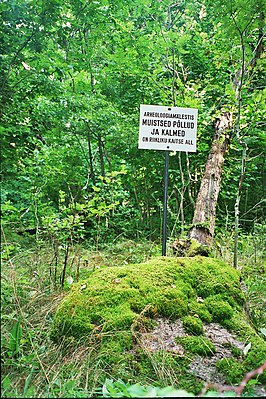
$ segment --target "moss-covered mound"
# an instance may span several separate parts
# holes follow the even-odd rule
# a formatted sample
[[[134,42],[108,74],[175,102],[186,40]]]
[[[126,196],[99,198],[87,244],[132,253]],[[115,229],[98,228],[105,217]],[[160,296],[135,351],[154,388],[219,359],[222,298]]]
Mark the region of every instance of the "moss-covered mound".
[[[149,305],[149,312],[144,315],[152,317],[157,314],[173,319],[196,313],[204,321],[218,321],[222,323],[231,319],[234,309],[240,310],[244,299],[239,283],[239,273],[233,268],[218,260],[204,257],[186,258],[173,258],[159,257],[142,264],[98,269],[86,280],[74,285],[70,293],[61,304],[56,314],[51,335],[54,340],[59,339],[63,335],[71,335],[77,338],[89,334],[101,326],[101,331],[108,331],[129,329],[137,316]]]
[[[96,269],[88,279],[74,285],[57,310],[51,330],[51,339],[59,343],[65,337],[73,337],[78,340],[94,337],[98,340],[97,348],[101,361],[105,361],[112,376],[121,378],[146,380],[147,382],[158,381],[163,371],[158,372],[158,365],[165,361],[168,372],[172,369],[177,379],[163,381],[169,384],[176,382],[184,388],[196,391],[200,388],[200,381],[195,377],[182,377],[195,353],[194,341],[206,347],[203,324],[210,323],[217,323],[236,333],[244,341],[253,342],[250,350],[245,359],[238,359],[240,364],[239,381],[244,374],[261,364],[265,351],[265,343],[246,322],[242,309],[245,299],[240,287],[240,276],[238,271],[220,260],[198,256],[191,258],[179,258],[157,257],[145,263],[124,266]],[[144,330],[151,330],[158,316],[174,321],[181,318],[187,337],[180,339],[178,343],[183,346],[187,355],[181,358],[171,353],[154,353],[147,357],[147,350],[140,345],[137,336]],[[209,351],[203,350],[199,353],[208,356],[216,350],[212,346]],[[219,362],[219,370],[223,369],[223,363]],[[253,348],[257,352],[252,356]],[[256,354],[256,360],[252,360]]]

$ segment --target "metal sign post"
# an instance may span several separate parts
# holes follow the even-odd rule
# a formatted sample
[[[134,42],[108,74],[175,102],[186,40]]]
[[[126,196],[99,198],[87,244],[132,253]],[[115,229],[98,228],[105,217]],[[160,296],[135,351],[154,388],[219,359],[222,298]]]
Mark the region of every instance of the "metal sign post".
[[[162,235],[162,256],[166,256],[166,246],[167,228],[167,203],[168,195],[167,197],[168,185],[168,178],[169,172],[168,174],[169,166],[169,151],[165,151],[165,162],[164,181],[164,188],[163,207],[163,216]]]

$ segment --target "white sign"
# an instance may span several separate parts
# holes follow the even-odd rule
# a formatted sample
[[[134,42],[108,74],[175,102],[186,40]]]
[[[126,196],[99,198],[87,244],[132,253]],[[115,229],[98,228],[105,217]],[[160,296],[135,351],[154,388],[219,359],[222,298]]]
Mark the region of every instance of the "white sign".
[[[196,152],[196,143],[197,121],[198,110],[193,108],[185,108],[150,105],[140,105],[140,117],[139,138],[138,149],[145,149],[175,151]]]

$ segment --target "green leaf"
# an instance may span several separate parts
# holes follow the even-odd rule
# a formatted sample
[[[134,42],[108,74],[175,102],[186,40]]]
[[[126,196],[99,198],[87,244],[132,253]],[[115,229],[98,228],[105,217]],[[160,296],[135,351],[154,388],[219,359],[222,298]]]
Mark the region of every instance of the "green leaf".
[[[2,384],[3,384],[2,387],[3,385],[3,389],[8,390],[6,389],[10,388],[11,380],[9,377],[5,377]]]
[[[20,322],[21,321],[17,321],[13,327],[11,332],[9,344],[9,348],[12,356],[16,355],[19,351],[20,342],[22,335],[22,326]]]
[[[266,337],[266,327],[265,329],[264,327],[260,329],[261,333]]]
[[[34,395],[34,386],[29,387],[32,377],[34,371],[35,371],[34,367],[32,367],[30,372],[25,381],[23,396],[24,394],[24,397],[33,397]]]
[[[247,354],[251,347],[251,342],[247,344],[243,350],[244,355],[248,355]]]

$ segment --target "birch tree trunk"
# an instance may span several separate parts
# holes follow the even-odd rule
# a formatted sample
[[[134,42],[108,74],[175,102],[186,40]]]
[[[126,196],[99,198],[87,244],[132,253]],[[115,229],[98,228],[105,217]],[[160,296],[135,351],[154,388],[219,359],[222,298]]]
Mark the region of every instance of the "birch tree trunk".
[[[232,114],[228,112],[224,112],[217,120],[215,126],[215,134],[211,149],[206,163],[205,170],[202,180],[195,207],[193,221],[193,225],[188,234],[188,238],[195,239],[202,245],[209,245],[214,233],[216,209],[217,202],[221,184],[221,180],[223,167],[225,156],[230,140],[232,125]]]

